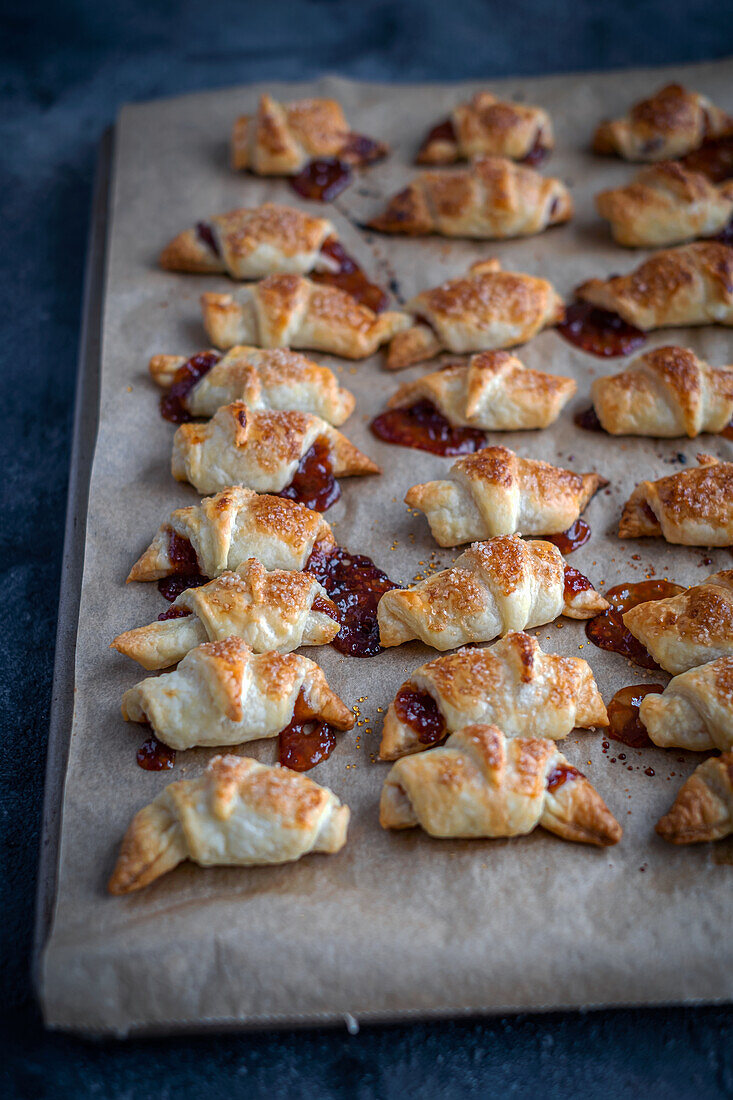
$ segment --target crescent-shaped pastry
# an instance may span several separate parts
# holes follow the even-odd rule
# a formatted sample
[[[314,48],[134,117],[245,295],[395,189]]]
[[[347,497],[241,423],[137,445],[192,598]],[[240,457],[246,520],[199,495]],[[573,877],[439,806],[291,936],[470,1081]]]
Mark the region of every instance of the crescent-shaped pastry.
[[[332,547],[335,543],[331,527],[319,513],[297,502],[271,495],[261,494],[242,486],[232,486],[198,504],[174,510],[132,568],[126,581],[154,581],[177,574],[200,574],[213,578],[228,570],[235,571],[249,558],[257,558],[266,569],[300,570],[305,567],[316,545]]]
[[[568,762],[552,740],[531,738],[508,738],[494,725],[471,725],[452,733],[445,744],[417,756],[409,756],[395,762],[385,779],[380,802],[380,823],[383,828],[401,829],[419,826],[432,836],[442,838],[492,838],[525,835],[540,826],[567,840],[604,846],[615,844],[621,839],[621,827],[586,777]]]
[[[235,169],[246,169],[264,176],[289,176],[298,174],[312,158],[334,157],[348,164],[360,166],[384,158],[390,150],[387,145],[351,131],[341,106],[335,99],[310,98],[284,103],[279,102],[264,93],[260,98],[256,115],[240,115],[234,123],[231,146],[232,164]]]
[[[698,454],[698,467],[683,470],[654,481],[643,481],[637,485],[624,507],[619,526],[619,538],[660,536],[670,543],[698,546],[727,546],[733,544],[733,463],[722,462],[713,456]]]
[[[668,842],[681,845],[719,840],[733,833],[733,752],[727,752],[718,757],[712,757],[700,764],[682,786],[670,811],[662,817],[655,827],[657,834]]]
[[[621,245],[632,247],[664,247],[703,237],[713,237],[724,229],[733,214],[733,182],[713,183],[703,173],[694,171],[674,160],[642,169],[630,184],[604,191],[596,195],[596,207],[600,216],[609,221],[614,239]]]
[[[595,492],[608,482],[596,473],[580,474],[539,461],[523,458],[503,446],[490,446],[456,460],[449,470],[447,479],[416,485],[409,489],[404,499],[408,506],[425,514],[434,537],[440,546],[453,546],[499,535],[516,533],[539,536],[563,532],[575,522]]]
[[[504,157],[480,157],[469,168],[448,172],[426,172],[419,175],[403,190],[390,199],[384,212],[367,223],[370,227],[381,232],[422,236],[434,233],[449,237],[481,239],[500,239],[521,237],[540,233],[549,226],[567,222],[573,215],[572,199],[564,183],[558,179],[544,177],[532,169],[518,165]]]
[[[705,96],[673,83],[662,88],[649,98],[636,103],[630,110],[628,115],[615,120],[602,122],[597,129],[593,141],[593,151],[603,154],[616,154],[627,160],[653,162],[679,157],[699,147],[705,140],[725,135],[733,126],[733,119],[715,105]]]
[[[294,861],[312,852],[337,853],[345,844],[350,812],[331,791],[306,776],[279,766],[270,767],[247,757],[228,755],[214,757],[200,777],[171,783],[152,802],[137,813],[124,836],[117,862],[108,884],[110,894],[127,894],[150,884],[188,858],[201,866],[247,866],[268,865]]]
[[[447,164],[485,154],[508,157],[514,160],[539,159],[554,148],[554,139],[550,116],[541,108],[499,99],[490,92],[477,92],[470,101],[459,104],[453,109],[449,118],[432,129],[421,146],[416,161],[421,164]]]
[[[338,385],[334,372],[296,352],[281,348],[266,350],[245,346],[234,347],[222,356],[216,351],[203,351],[191,357],[159,354],[151,358],[148,369],[155,383],[179,400],[184,411],[193,417],[212,417],[220,406],[243,400],[251,410],[294,410],[313,414],[336,426],[342,424],[353,412],[355,401],[353,394]]]
[[[543,653],[535,638],[527,634],[512,632],[488,648],[468,648],[437,658],[415,670],[399,690],[385,717],[379,757],[390,760],[425,750],[451,732],[474,723],[497,724],[508,737],[529,736],[561,740],[576,727],[585,728],[608,725],[608,716],[590,667],[585,660]]]
[[[618,314],[629,324],[646,331],[664,327],[712,324],[733,325],[733,248],[723,243],[712,241],[703,241],[658,252],[628,275],[614,276],[606,280],[592,279],[581,285],[576,292],[579,298],[593,305]]]
[[[733,653],[733,569],[710,575],[703,583],[690,588],[675,596],[639,604],[622,614],[624,624],[663,669],[675,675]]]
[[[174,749],[229,746],[276,736],[293,721],[323,721],[342,731],[353,727],[356,718],[329,686],[321,669],[311,660],[299,654],[256,653],[239,638],[231,637],[224,640],[202,644],[189,651],[175,670],[142,680],[123,694],[122,715],[126,721],[149,724],[160,741]]]
[[[278,492],[290,485],[301,461],[315,445],[319,449],[319,457],[330,464],[332,475],[342,477],[380,473],[379,467],[349,442],[341,433],[316,416],[292,411],[252,411],[240,400],[218,410],[209,422],[181,424],[174,435],[172,473],[177,480],[190,482],[200,493],[216,493],[233,484],[243,484],[259,492]]]
[[[471,643],[486,642],[511,631],[520,631],[551,622],[560,615],[578,619],[591,618],[609,606],[582,574],[567,566],[558,548],[551,543],[540,541],[524,541],[516,535],[507,535],[474,544],[459,557],[451,568],[438,572],[411,588],[391,590],[381,597],[378,607],[380,642],[383,647],[395,646],[416,638],[442,651]]]
[[[430,401],[452,425],[472,427],[487,430],[512,430],[545,428],[554,422],[577,388],[575,380],[526,368],[517,356],[505,351],[489,351],[473,355],[468,362],[451,363],[414,381],[402,384],[388,402],[388,408],[407,407],[424,400]]]
[[[394,336],[389,348],[386,364],[387,369],[396,370],[433,357],[445,350],[464,353],[510,347],[526,342],[543,328],[557,323],[565,315],[562,301],[548,280],[520,273],[503,271],[499,260],[491,259],[473,264],[466,277],[449,280],[439,286],[422,292],[410,300],[404,308],[416,318],[412,326]]]
[[[713,368],[690,349],[677,346],[666,346],[653,349],[637,358],[620,373],[595,379],[590,386],[594,408],[604,430],[614,435],[631,435],[661,437],[695,437],[703,432],[719,433],[725,429],[733,417],[733,366]]]
[[[718,749],[725,752],[733,749],[733,657],[722,657],[675,676],[661,694],[647,695],[642,699],[639,710],[639,717],[651,740],[660,747],[699,751]]]
[[[186,590],[177,598],[163,618],[146,626],[124,632],[115,638],[110,647],[135,660],[148,670],[165,668],[178,662],[193,648],[203,643],[220,641],[233,636],[245,642],[257,653],[272,651],[287,653],[304,645],[324,645],[331,642],[340,629],[338,611],[314,576],[303,572],[276,570],[269,572],[255,559],[249,559],[235,572],[226,572],[204,585]]]
[[[263,348],[303,348],[322,351],[351,359],[365,359],[395,335],[411,326],[411,318],[405,313],[389,311],[378,314],[338,287],[320,284],[296,275],[274,275],[240,291],[236,297],[230,294],[206,293],[201,297],[204,328],[216,348],[227,349],[240,344],[254,344]]]

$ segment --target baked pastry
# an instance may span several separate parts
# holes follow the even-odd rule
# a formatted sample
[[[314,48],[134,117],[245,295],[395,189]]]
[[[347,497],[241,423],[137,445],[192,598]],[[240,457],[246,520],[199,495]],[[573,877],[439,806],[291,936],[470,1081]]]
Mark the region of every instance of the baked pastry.
[[[733,833],[733,751],[711,758],[700,764],[682,786],[671,809],[655,826],[656,832],[665,840],[675,844],[688,844],[719,840]]]
[[[200,574],[213,578],[228,570],[235,571],[249,558],[256,557],[266,569],[300,570],[305,567],[316,545],[330,547],[336,544],[330,526],[320,514],[297,502],[276,496],[258,493],[242,486],[233,486],[194,505],[174,510],[132,568],[126,581],[154,581],[177,574]]]
[[[447,480],[433,481],[411,487],[404,498],[409,507],[425,513],[434,538],[442,546],[453,546],[498,535],[518,533],[539,536],[563,532],[575,522],[597,490],[608,482],[596,473],[579,474],[539,461],[523,458],[503,446],[490,446],[455,460],[448,473]]]
[[[511,430],[544,428],[554,422],[577,388],[575,380],[526,368],[517,356],[505,351],[487,351],[472,356],[468,362],[456,362],[400,386],[388,402],[388,408],[408,407],[424,400],[430,401],[453,426],[466,426],[488,430]]]
[[[470,101],[456,105],[448,119],[434,127],[427,136],[418,153],[417,162],[421,164],[449,164],[483,154],[503,156],[516,160],[539,160],[554,147],[554,138],[550,116],[541,108],[499,99],[490,92],[477,92]]]
[[[549,281],[525,274],[503,271],[499,260],[492,259],[472,265],[466,277],[449,280],[439,286],[422,292],[410,300],[404,308],[415,317],[412,327],[399,329],[390,344],[386,363],[387,369],[396,370],[433,357],[445,349],[459,354],[510,347],[526,342],[543,328],[556,323],[564,317],[564,305]]]
[[[304,645],[325,645],[332,641],[340,627],[338,611],[314,576],[308,573],[282,570],[268,571],[253,557],[241,565],[235,573],[227,571],[205,585],[185,590],[176,600],[162,619],[118,635],[111,644],[112,648],[132,658],[149,670],[165,668],[178,662],[192,649],[202,643],[220,641],[232,636],[240,638],[258,653],[272,651],[287,653]]]
[[[322,787],[306,776],[279,766],[271,767],[246,757],[226,755],[214,757],[200,777],[171,783],[149,804],[137,813],[126,832],[108,888],[111,894],[126,894],[150,884],[187,858],[202,866],[244,866],[269,865],[293,861],[312,852],[337,853],[345,844],[350,812],[328,788]]]
[[[712,324],[733,325],[733,248],[717,241],[703,241],[658,252],[628,275],[613,276],[606,280],[592,279],[581,285],[576,292],[579,298],[593,305],[620,315],[627,323],[646,331],[664,327]]]
[[[699,751],[718,749],[722,751],[733,751],[733,656],[720,658],[691,669],[674,677],[661,694],[647,695],[641,700],[639,716],[651,740],[660,747]]]
[[[292,176],[300,172],[312,158],[335,157],[348,164],[359,166],[381,159],[390,151],[387,145],[351,131],[340,104],[333,99],[311,98],[281,103],[264,93],[260,98],[256,115],[240,115],[235,122],[232,134],[232,164],[235,169],[246,169],[264,176]]]
[[[698,467],[683,470],[654,481],[643,481],[637,485],[624,507],[619,526],[619,538],[660,536],[670,543],[698,546],[727,546],[733,544],[733,463],[722,462],[713,456],[698,454]]]
[[[475,159],[470,168],[446,172],[426,172],[419,175],[404,189],[390,199],[384,212],[371,220],[368,226],[381,232],[422,236],[434,233],[449,237],[481,239],[501,239],[527,236],[541,232],[549,226],[566,222],[572,217],[574,204],[562,180],[544,177],[532,169],[518,165],[503,157],[488,156]]]
[[[564,839],[603,846],[613,845],[621,839],[621,827],[586,777],[568,762],[552,740],[531,738],[508,738],[494,725],[470,725],[452,733],[445,744],[428,752],[396,761],[385,779],[380,802],[381,827],[399,829],[419,826],[432,836],[443,838],[490,838],[526,835],[539,825]]]
[[[505,535],[474,544],[457,559],[451,568],[434,574],[411,588],[390,590],[381,597],[378,607],[380,642],[383,647],[395,646],[416,638],[441,651],[472,643],[487,642],[510,631],[520,631],[551,622],[560,615],[578,619],[589,619],[610,606],[583,575],[567,566],[558,548],[551,543],[539,541],[524,541],[516,535]]]
[[[294,410],[314,414],[336,426],[342,424],[353,412],[355,401],[353,394],[339,385],[332,371],[315,363],[304,355],[281,348],[265,350],[239,345],[222,356],[217,352],[207,351],[190,357],[160,354],[150,358],[149,373],[158,386],[172,393],[180,402],[184,411],[193,417],[210,417],[223,405],[239,400],[245,402],[250,409]]]
[[[733,119],[715,105],[705,96],[673,83],[662,88],[649,98],[636,103],[630,110],[628,115],[615,120],[602,122],[597,129],[593,141],[593,151],[603,154],[616,154],[627,160],[653,162],[679,157],[699,147],[705,140],[725,135],[733,126]]]
[[[123,694],[122,715],[126,721],[150,724],[158,739],[173,749],[228,746],[276,736],[292,722],[320,721],[342,730],[350,730],[356,721],[353,714],[329,686],[321,669],[311,660],[299,654],[256,653],[240,638],[230,637],[220,641],[205,643],[190,650],[175,670],[142,680]]]
[[[610,222],[613,237],[619,244],[632,247],[664,247],[703,237],[713,237],[724,229],[733,214],[733,181],[715,184],[704,173],[694,171],[675,160],[644,168],[628,185],[600,192],[596,197],[596,207],[600,215]]]
[[[378,314],[338,287],[320,284],[296,275],[275,275],[239,292],[236,298],[230,294],[204,293],[201,298],[204,328],[216,348],[227,349],[239,344],[255,344],[263,348],[304,348],[326,352],[350,359],[366,358],[395,335],[410,326],[411,318],[405,313],[389,311]]]
[[[632,435],[662,437],[695,437],[703,432],[719,433],[729,424],[733,415],[733,366],[713,368],[690,349],[676,346],[666,346],[653,349],[637,358],[620,373],[595,379],[591,386],[594,409],[604,430],[614,435]]]
[[[710,575],[704,582],[671,597],[639,604],[623,614],[624,624],[663,669],[675,675],[733,653],[733,569]]]
[[[337,430],[315,415],[291,411],[252,411],[241,400],[220,408],[208,423],[184,423],[176,430],[173,446],[172,473],[177,480],[190,482],[200,493],[216,493],[233,484],[244,484],[260,492],[278,492],[290,485],[302,459],[315,447],[321,460],[330,465],[333,476],[342,477],[379,473],[379,467],[357,449]]]
[[[379,757],[390,760],[426,749],[452,732],[472,723],[498,724],[507,737],[537,737],[562,740],[576,727],[608,726],[607,713],[589,665],[582,659],[543,653],[536,639],[524,633],[512,632],[488,648],[468,648],[437,658],[415,670],[399,690],[385,717]]]

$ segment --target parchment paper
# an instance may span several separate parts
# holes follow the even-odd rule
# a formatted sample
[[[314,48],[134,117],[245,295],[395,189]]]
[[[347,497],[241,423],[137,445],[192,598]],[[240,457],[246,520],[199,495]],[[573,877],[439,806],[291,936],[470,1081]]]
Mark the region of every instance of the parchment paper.
[[[275,97],[332,94],[342,101],[353,128],[391,142],[390,160],[360,174],[356,183],[329,207],[300,202],[284,181],[259,180],[228,169],[227,141],[233,117],[255,107],[261,88],[251,86],[126,107],[119,119],[103,333],[101,420],[92,480],[76,666],[76,701],[65,790],[57,904],[42,969],[42,1003],[49,1026],[125,1034],[134,1029],[266,1024],[570,1006],[724,999],[732,988],[730,848],[726,844],[677,850],[657,839],[652,828],[700,757],[674,751],[601,748],[601,733],[575,731],[562,748],[589,776],[625,828],[621,844],[604,851],[567,843],[539,830],[524,839],[439,843],[418,830],[388,834],[377,825],[378,796],[389,765],[376,762],[382,715],[400,682],[435,653],[415,642],[368,660],[348,659],[327,647],[308,651],[349,706],[359,707],[359,722],[311,777],[333,788],[353,810],[348,843],[338,856],[315,856],[279,868],[203,870],[187,863],[139,894],[111,899],[104,889],[127,823],[169,780],[198,774],[214,751],[180,753],[174,772],[147,773],[134,762],[142,730],[121,720],[120,695],[145,672],[106,647],[118,631],[152,621],[164,606],[155,584],[124,585],[127,571],[172,508],[196,501],[195,490],[172,481],[169,468],[173,428],[158,416],[158,394],[146,374],[153,352],[190,353],[206,345],[197,300],[203,290],[232,290],[228,278],[177,275],[156,269],[156,254],[172,235],[207,215],[271,198],[329,213],[347,247],[379,282],[392,283],[402,298],[464,271],[476,259],[497,254],[508,268],[548,276],[566,297],[582,278],[633,268],[646,254],[616,248],[592,206],[594,192],[631,177],[632,166],[586,152],[595,123],[675,77],[733,110],[733,69],[725,62],[684,69],[487,82],[486,86],[550,110],[558,146],[543,170],[569,182],[577,208],[572,223],[526,240],[501,243],[389,238],[360,232],[356,227],[412,176],[415,150],[426,130],[479,85],[381,87],[328,78],[311,85],[268,85]],[[701,450],[731,458],[731,445],[720,439],[657,441],[608,438],[573,427],[572,413],[588,404],[590,379],[623,366],[582,354],[550,330],[520,351],[527,365],[576,377],[580,392],[551,430],[492,436],[524,455],[606,475],[612,482],[586,509],[594,538],[570,559],[601,588],[654,573],[690,585],[731,564],[730,552],[669,547],[660,540],[619,541],[615,534],[621,506],[638,479],[672,473]],[[356,365],[314,355],[334,367],[359,400],[345,433],[384,467],[382,477],[342,481],[342,500],[326,514],[340,543],[370,556],[403,584],[458,555],[435,547],[424,518],[410,515],[401,500],[410,484],[440,476],[451,460],[380,443],[366,426],[398,383],[422,373],[420,367],[395,375],[382,371],[380,355]],[[535,631],[546,650],[587,657],[606,700],[623,684],[667,680],[587,644],[582,624],[563,620]],[[731,361],[731,331],[710,327],[654,333],[647,344],[686,343],[716,365]],[[238,750],[274,762],[277,743],[265,740]]]

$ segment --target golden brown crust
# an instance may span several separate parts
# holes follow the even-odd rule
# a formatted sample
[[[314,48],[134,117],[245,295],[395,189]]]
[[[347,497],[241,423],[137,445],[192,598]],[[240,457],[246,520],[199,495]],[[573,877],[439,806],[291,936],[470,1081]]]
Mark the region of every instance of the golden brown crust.
[[[711,758],[701,763],[680,789],[671,810],[659,820],[655,827],[657,834],[669,843],[680,844],[700,843],[721,839],[733,833],[733,751]]]
[[[723,135],[733,129],[733,119],[714,105],[707,97],[673,83],[662,88],[649,98],[636,103],[625,117],[601,123],[595,133],[593,144],[594,151],[603,154],[616,154],[632,161],[658,161],[681,156],[700,146],[706,139]]]
[[[624,507],[619,526],[619,538],[629,538],[661,535],[669,543],[702,546],[727,546],[733,544],[733,463],[722,462],[713,456],[698,454],[698,467],[683,470],[654,481],[643,481],[637,485]]]
[[[496,155],[518,160],[523,159],[536,149],[551,150],[555,144],[550,116],[541,108],[499,99],[489,92],[478,92],[467,102],[456,105],[450,117],[451,131],[442,126],[440,136],[429,135],[418,153],[417,164],[447,164],[481,155]]]
[[[639,711],[639,716],[651,740],[660,747],[704,751],[715,749],[726,751],[733,750],[733,656],[724,656],[689,669],[674,677],[661,694],[643,698]],[[728,650],[733,649],[733,636],[730,632],[730,606],[728,612]]]

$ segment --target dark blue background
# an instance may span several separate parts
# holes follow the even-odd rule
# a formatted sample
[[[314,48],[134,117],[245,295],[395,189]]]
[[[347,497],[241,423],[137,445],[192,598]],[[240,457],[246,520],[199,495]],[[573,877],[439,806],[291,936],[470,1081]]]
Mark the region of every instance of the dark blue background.
[[[0,34],[0,203],[0,298],[3,420],[0,429],[0,656],[2,891],[3,1050],[0,1054],[0,1088],[7,1097],[148,1097],[363,1097],[511,1095],[608,1097],[733,1096],[733,1020],[725,1008],[561,1014],[364,1029],[358,1037],[320,1031],[94,1044],[42,1032],[29,987],[28,968],[80,309],[81,284],[95,148],[121,103],[202,88],[272,78],[309,78],[327,72],[385,80],[457,79],[688,61],[733,55],[733,22],[729,4],[717,0],[677,3],[672,0],[481,1],[477,0],[261,0],[256,1],[57,0],[56,4],[2,0]]]

